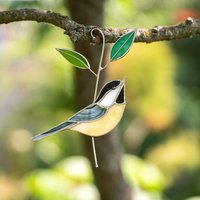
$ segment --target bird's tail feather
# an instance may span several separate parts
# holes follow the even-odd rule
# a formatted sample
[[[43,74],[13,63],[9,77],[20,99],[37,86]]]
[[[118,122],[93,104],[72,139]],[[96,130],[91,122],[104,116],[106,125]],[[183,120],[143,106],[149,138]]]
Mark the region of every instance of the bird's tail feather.
[[[73,122],[68,121],[64,122],[48,130],[41,134],[37,135],[31,139],[33,140],[36,141],[34,140],[39,140],[43,138],[56,133],[65,129],[72,127],[76,122]]]

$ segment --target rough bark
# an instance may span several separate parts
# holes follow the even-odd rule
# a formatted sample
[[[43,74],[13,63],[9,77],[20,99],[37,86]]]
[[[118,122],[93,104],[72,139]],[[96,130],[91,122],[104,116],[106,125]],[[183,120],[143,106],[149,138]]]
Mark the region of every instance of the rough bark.
[[[53,12],[48,10],[47,11],[43,10],[35,9],[21,9],[17,10],[1,11],[0,14],[0,24],[5,24],[14,22],[19,21],[32,21],[48,23],[63,29],[65,32],[65,34],[69,36],[73,42],[78,42],[86,40],[92,43],[99,43],[100,40],[93,40],[90,34],[91,29],[97,26],[103,27],[100,25],[96,25],[95,23],[89,22],[88,24],[82,23],[77,20],[71,20],[68,16],[64,16],[58,13]],[[181,39],[186,38],[190,38],[194,36],[200,36],[200,19],[187,18],[186,20],[178,24],[169,26],[156,26],[152,28],[148,29],[142,28],[129,28],[125,29],[107,28],[101,28],[105,35],[106,41],[108,43],[114,42],[121,36],[127,32],[131,30],[137,30],[137,34],[134,42],[144,42],[148,43],[157,41],[170,40]],[[95,12],[92,18],[98,18]],[[91,5],[96,4],[91,1]],[[76,21],[80,22],[81,24],[77,23]],[[83,18],[86,16],[82,16]]]
[[[121,155],[121,151],[116,132],[113,132],[101,137],[95,138],[97,153],[99,164],[99,168],[95,168],[94,165],[93,153],[92,148],[91,137],[82,136],[88,156],[92,164],[95,178],[96,184],[100,192],[101,198],[103,200],[131,200],[131,191],[129,187],[124,180],[120,166]],[[104,0],[84,0],[86,1],[78,0],[70,0],[68,5],[71,13],[72,19],[81,23],[86,24],[93,24],[97,26],[102,26],[103,22],[103,8]],[[91,103],[94,92],[95,80],[94,76],[83,71],[78,70],[76,71],[77,95],[77,103],[79,108],[82,108],[90,103]],[[87,42],[82,42],[75,45],[75,50],[80,52],[86,56],[90,60],[91,66],[96,67],[98,64],[101,50],[101,46],[89,46]],[[104,71],[101,77],[101,82],[102,84],[106,77],[106,75]]]

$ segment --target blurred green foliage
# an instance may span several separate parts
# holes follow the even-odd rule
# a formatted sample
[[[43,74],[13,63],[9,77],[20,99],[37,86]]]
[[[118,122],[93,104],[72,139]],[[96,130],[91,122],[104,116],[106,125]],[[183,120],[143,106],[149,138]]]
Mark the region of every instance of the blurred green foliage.
[[[0,82],[1,86],[0,99],[0,200],[23,200],[27,199],[36,200],[96,200],[100,199],[88,161],[84,156],[84,150],[81,144],[80,134],[67,131],[37,142],[30,141],[32,136],[64,120],[76,112],[75,94],[76,80],[74,80],[74,68],[59,55],[55,48],[73,48],[70,40],[64,35],[63,31],[48,25],[29,22],[20,22],[0,26]],[[122,166],[124,175],[133,190],[133,194],[136,200],[195,200],[200,198],[200,161],[199,157],[200,147],[200,76],[199,69],[200,59],[199,52],[200,38],[194,38],[186,40],[148,44],[134,44],[128,55],[108,67],[109,79],[126,77],[127,108],[124,117],[119,125],[120,137],[127,154],[123,155]],[[157,25],[177,23],[189,16],[200,17],[200,5],[198,0],[187,1],[183,0],[175,1],[141,0],[137,1],[127,0],[106,0],[105,5],[105,26],[120,27],[149,27]],[[67,14],[62,1],[49,0],[47,1],[0,1],[0,9],[4,10],[13,8],[32,7],[48,9]]]
[[[24,178],[24,182],[26,193],[34,197],[39,200],[48,200],[52,199],[59,200],[87,200],[99,200],[99,195],[97,189],[93,184],[93,180],[91,167],[88,160],[86,158],[78,156],[74,156],[63,160],[50,169],[40,170],[34,171]],[[131,185],[132,188],[138,188],[134,195],[135,197],[144,195],[153,200],[156,195],[160,200],[161,198],[160,192],[164,189],[165,185],[165,178],[157,167],[151,163],[146,162],[138,158],[131,155],[124,155],[122,162],[122,167],[125,176]]]

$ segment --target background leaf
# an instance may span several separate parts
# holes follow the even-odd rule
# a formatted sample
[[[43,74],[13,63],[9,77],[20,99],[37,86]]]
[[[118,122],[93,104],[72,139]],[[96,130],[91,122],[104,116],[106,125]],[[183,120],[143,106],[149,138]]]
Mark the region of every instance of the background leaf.
[[[110,56],[111,62],[117,60],[121,58],[127,54],[134,40],[136,34],[135,33],[137,32],[132,31],[128,33],[123,36],[117,40],[115,44],[113,45]]]
[[[63,55],[65,59],[67,59],[70,63],[79,68],[84,69],[90,68],[90,65],[87,59],[81,54],[75,51],[67,49],[61,49],[57,48],[56,50],[60,52],[61,54],[62,55]]]

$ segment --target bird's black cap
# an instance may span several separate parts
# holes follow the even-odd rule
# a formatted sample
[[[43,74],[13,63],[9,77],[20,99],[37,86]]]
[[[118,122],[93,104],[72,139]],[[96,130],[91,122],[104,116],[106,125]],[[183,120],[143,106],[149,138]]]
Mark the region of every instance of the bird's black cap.
[[[98,97],[97,98],[95,102],[98,102],[109,90],[118,86],[121,82],[120,80],[116,80],[112,81],[106,84],[101,90]],[[118,97],[116,101],[116,103],[123,103],[125,101],[124,96],[124,86],[123,86]]]

